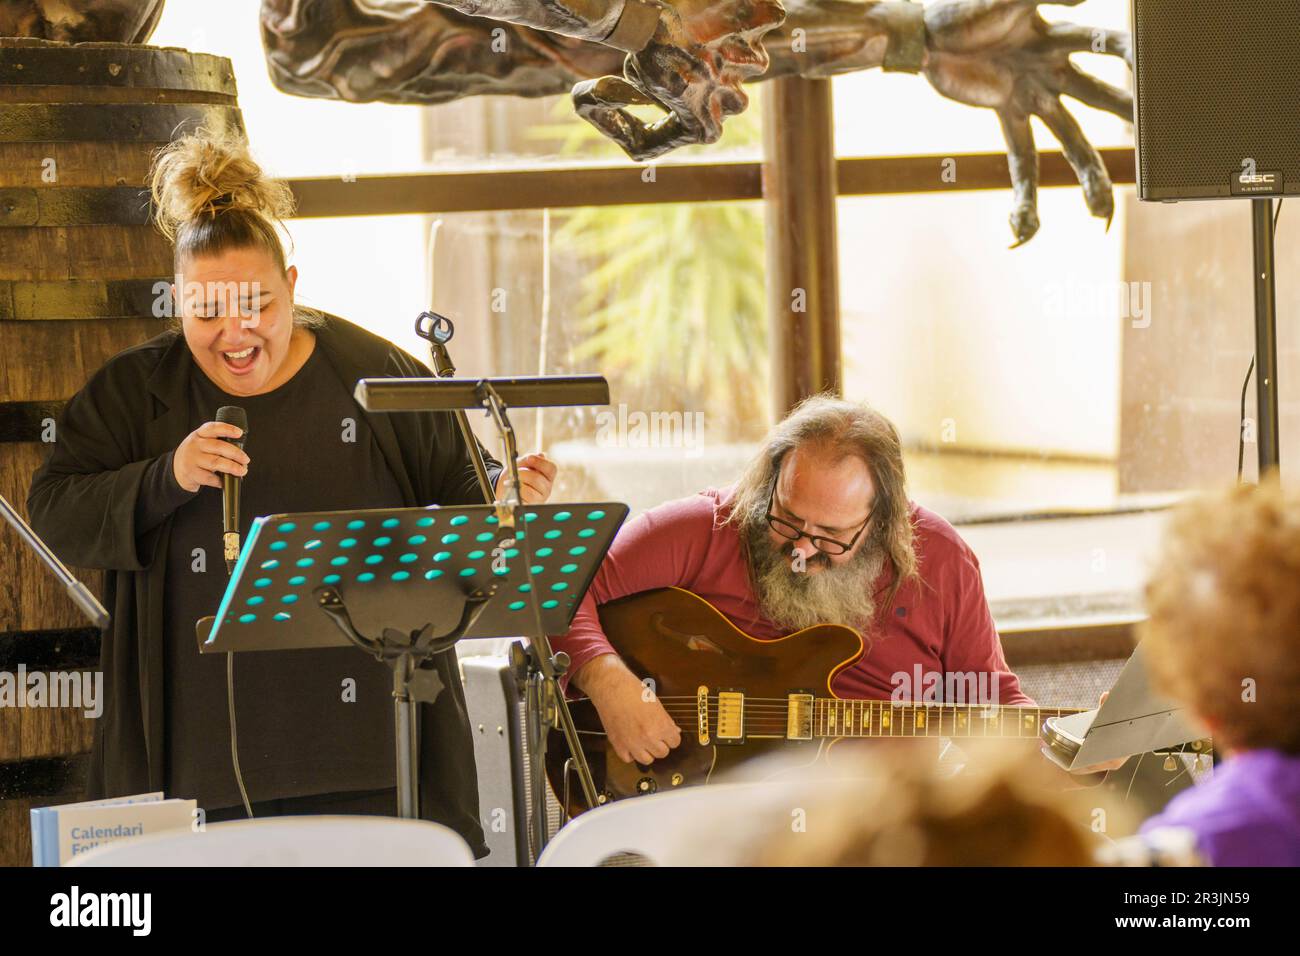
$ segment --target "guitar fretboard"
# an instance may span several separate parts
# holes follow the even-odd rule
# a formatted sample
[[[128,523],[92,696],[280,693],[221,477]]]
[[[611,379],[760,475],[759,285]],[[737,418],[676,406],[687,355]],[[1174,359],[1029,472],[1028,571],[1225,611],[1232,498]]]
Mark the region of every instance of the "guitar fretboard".
[[[1036,737],[1046,719],[1082,712],[1078,709],[944,704],[895,703],[891,701],[817,699],[812,704],[812,732],[815,737]]]

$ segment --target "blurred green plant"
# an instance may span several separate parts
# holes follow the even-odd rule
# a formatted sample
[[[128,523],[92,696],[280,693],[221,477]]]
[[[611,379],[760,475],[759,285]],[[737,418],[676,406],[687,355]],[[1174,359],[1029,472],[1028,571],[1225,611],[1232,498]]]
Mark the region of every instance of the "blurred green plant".
[[[585,265],[577,305],[582,339],[571,351],[574,361],[592,360],[604,374],[616,378],[623,393],[633,389],[660,403],[670,382],[679,400],[710,412],[711,432],[729,440],[756,438],[767,427],[768,372],[763,211],[758,203],[723,202],[589,207],[553,214],[559,225],[552,237],[555,252],[571,255]],[[528,137],[550,141],[560,156],[605,161],[624,155],[587,122],[575,121],[567,96],[556,104],[558,123],[532,127]],[[727,121],[719,144],[680,150],[673,161],[719,161],[719,154],[761,147],[761,110],[752,90],[749,109]]]

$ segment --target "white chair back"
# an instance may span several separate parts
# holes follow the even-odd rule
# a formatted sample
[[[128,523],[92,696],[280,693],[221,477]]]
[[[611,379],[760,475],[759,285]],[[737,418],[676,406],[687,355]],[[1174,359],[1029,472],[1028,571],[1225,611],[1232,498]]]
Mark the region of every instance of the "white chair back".
[[[70,861],[65,865],[95,867],[171,866],[196,867],[301,866],[473,866],[473,854],[464,839],[448,827],[427,821],[361,816],[290,816],[210,824],[203,831],[177,830],[124,840],[96,848]]]
[[[715,784],[625,799],[581,814],[558,831],[540,856],[537,866],[652,866],[730,865],[754,833],[790,824],[792,811],[812,792],[807,783],[769,782]]]

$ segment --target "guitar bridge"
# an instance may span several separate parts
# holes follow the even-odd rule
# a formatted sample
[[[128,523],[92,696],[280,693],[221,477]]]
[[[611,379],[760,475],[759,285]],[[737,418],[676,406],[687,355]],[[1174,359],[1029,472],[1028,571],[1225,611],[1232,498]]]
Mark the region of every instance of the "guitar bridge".
[[[744,693],[719,691],[717,697],[717,714],[716,739],[719,744],[740,744],[745,742],[744,715]]]

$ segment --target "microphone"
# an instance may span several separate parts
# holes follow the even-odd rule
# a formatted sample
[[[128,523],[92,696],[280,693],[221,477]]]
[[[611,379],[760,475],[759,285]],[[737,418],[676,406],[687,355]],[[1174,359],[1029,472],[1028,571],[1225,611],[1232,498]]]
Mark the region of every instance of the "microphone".
[[[224,555],[228,573],[232,575],[240,550],[240,524],[239,509],[241,482],[241,477],[222,472],[223,537]],[[247,416],[245,410],[237,406],[222,406],[216,413],[216,421],[233,425],[241,429],[241,437],[237,439],[224,439],[242,449],[248,433]]]

